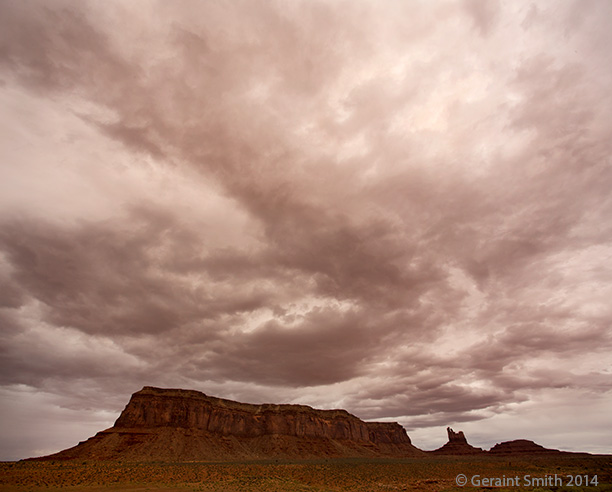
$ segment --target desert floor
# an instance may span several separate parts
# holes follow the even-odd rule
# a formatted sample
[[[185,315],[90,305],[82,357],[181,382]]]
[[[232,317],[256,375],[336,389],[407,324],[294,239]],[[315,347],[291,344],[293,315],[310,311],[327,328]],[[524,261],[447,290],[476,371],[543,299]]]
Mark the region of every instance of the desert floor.
[[[87,462],[45,462],[25,461],[0,463],[0,491],[137,491],[221,491],[225,492],[252,491],[318,491],[393,491],[410,490],[433,491],[458,490],[525,490],[612,491],[612,456],[565,456],[561,457],[477,457],[431,457],[419,459],[350,459],[295,461],[270,461],[219,463],[163,463]],[[518,477],[519,487],[474,486],[470,482],[474,475],[493,478]],[[582,487],[568,487],[570,476],[581,476]],[[469,481],[463,488],[456,485],[455,477],[463,473]],[[551,485],[539,482],[542,486],[532,485],[535,477],[549,481]],[[589,477],[590,485],[585,485],[585,475]],[[598,482],[596,487],[592,480],[596,474]],[[554,485],[555,474],[558,479]]]

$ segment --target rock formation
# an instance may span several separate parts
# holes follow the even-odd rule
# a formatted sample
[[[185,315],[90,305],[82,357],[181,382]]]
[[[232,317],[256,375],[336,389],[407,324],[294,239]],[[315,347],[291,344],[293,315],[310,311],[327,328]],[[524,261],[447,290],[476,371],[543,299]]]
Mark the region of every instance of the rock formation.
[[[549,454],[558,454],[564,452],[554,449],[549,449],[529,440],[521,439],[499,443],[489,450],[490,454],[502,455]]]
[[[471,446],[463,433],[447,428],[448,442],[439,449],[426,453],[413,446],[404,428],[397,423],[365,422],[344,410],[318,410],[305,405],[247,404],[208,396],[198,391],[145,387],[133,395],[114,425],[72,448],[39,459],[48,460],[81,459],[139,461],[201,461],[267,459],[271,458],[290,459],[337,457],[424,457],[431,453],[443,455],[520,455],[562,453],[561,451],[547,449],[528,440],[517,440],[498,444],[488,451]]]
[[[455,432],[449,426],[447,429],[448,437],[448,441],[445,445],[438,449],[430,452],[431,453],[446,455],[473,455],[486,454],[502,456],[512,456],[563,454],[563,455],[578,454],[589,454],[587,453],[572,453],[546,448],[531,441],[522,439],[504,442],[496,445],[488,451],[470,445],[462,431]]]
[[[375,423],[365,422],[344,410],[319,410],[303,405],[247,404],[208,396],[198,391],[146,387],[135,393],[113,426],[74,447],[47,457],[45,459],[121,459],[135,461],[166,460],[171,461],[190,460],[335,457],[362,456],[418,456],[424,453],[413,446],[403,427],[396,423]]]
[[[472,447],[467,441],[463,432],[461,431],[456,433],[449,427],[447,427],[448,441],[444,446],[436,450],[432,451],[432,453],[449,455],[460,455],[481,454],[486,452],[480,448]]]

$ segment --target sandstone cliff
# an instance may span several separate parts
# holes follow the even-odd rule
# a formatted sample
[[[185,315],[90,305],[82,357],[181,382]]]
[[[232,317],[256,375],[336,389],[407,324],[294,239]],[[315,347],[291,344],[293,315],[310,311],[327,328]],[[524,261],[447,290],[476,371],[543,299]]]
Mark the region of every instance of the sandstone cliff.
[[[443,455],[524,455],[558,453],[563,452],[548,449],[526,440],[511,441],[498,444],[488,451],[471,446],[463,433],[447,428],[448,442],[436,451],[424,452],[413,446],[404,428],[397,423],[365,422],[344,410],[319,410],[303,405],[249,404],[208,396],[198,391],[145,387],[133,395],[114,425],[72,448],[38,459],[57,460],[66,459],[144,461],[198,461],[270,459],[300,459],[334,457],[424,457],[431,453]]]
[[[362,456],[416,456],[424,454],[412,445],[403,427],[396,423],[373,423],[365,422],[344,410],[319,410],[303,405],[247,404],[208,396],[198,391],[145,387],[132,396],[128,404],[112,427],[70,449],[51,455],[47,459],[121,459],[138,461],[157,460],[192,460],[335,457]]]

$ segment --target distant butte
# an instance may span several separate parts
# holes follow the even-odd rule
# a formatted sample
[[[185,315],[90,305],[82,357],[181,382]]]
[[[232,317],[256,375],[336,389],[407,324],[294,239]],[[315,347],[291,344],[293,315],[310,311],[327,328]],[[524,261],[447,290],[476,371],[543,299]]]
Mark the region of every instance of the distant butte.
[[[554,454],[565,453],[555,449],[549,449],[535,443],[535,442],[528,440],[520,439],[496,444],[489,452],[492,454],[501,455],[510,455],[533,454]]]
[[[456,433],[449,427],[447,427],[448,441],[444,446],[436,450],[431,453],[449,455],[469,455],[486,453],[483,449],[474,447],[469,444],[462,430]]]
[[[447,428],[449,442],[435,451],[425,452],[415,447],[403,427],[399,423],[365,422],[344,410],[318,410],[305,405],[277,404],[254,405],[208,396],[198,391],[177,389],[162,389],[147,386],[134,394],[114,425],[73,447],[37,460],[63,460],[198,461],[269,459],[292,459],[362,457],[425,457],[431,454],[456,455],[476,454],[519,455],[562,452],[544,448],[530,441],[520,440],[502,443],[487,451],[469,445],[463,433]]]

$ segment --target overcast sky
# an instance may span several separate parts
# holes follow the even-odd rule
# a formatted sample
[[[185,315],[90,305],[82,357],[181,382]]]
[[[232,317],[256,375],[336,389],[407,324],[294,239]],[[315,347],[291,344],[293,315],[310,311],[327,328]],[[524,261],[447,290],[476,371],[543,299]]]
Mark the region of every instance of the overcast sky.
[[[145,385],[191,389],[244,402],[304,403],[319,408],[344,408],[362,419],[400,421],[418,447],[432,450],[446,442],[446,425],[464,430],[471,444],[487,448],[506,439],[528,438],[548,447],[611,453],[612,365],[612,1],[421,1],[412,0],[212,1],[0,1],[0,459],[16,459],[58,451],[111,426],[133,393]]]

